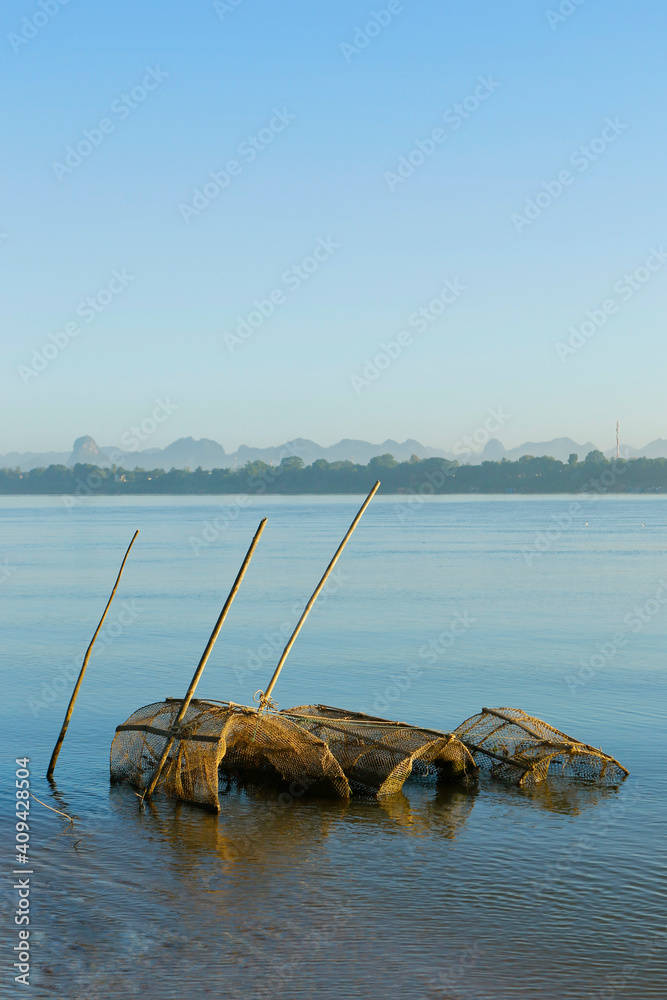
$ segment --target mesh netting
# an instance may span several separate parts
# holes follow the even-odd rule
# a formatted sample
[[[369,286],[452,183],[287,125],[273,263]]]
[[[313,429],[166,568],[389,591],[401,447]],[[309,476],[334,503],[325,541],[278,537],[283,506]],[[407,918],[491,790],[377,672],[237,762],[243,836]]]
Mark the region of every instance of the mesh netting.
[[[236,776],[297,783],[304,789],[318,785],[318,792],[348,797],[349,785],[342,770],[325,744],[289,719],[273,714],[258,714],[256,710],[228,703],[217,704],[193,699],[186,713],[164,767],[158,788],[161,792],[219,810],[218,785],[219,771]],[[143,790],[149,784],[181,704],[179,698],[142,707],[118,728],[111,745],[111,781],[125,781]]]
[[[346,775],[354,794],[385,796],[399,791],[408,777],[413,773],[423,775],[430,769],[436,771],[440,777],[466,782],[476,776],[478,768],[466,747],[453,734],[432,732],[414,727],[344,710],[321,705],[307,705],[283,711],[279,714],[291,717],[301,729],[310,732],[326,744]]]
[[[612,757],[567,735],[517,708],[484,709],[449,734],[321,705],[308,705],[278,712],[264,712],[231,703],[216,703],[193,699],[176,734],[172,729],[182,701],[170,699],[140,708],[117,731],[111,747],[111,780],[128,782],[141,789],[147,788],[168,738],[176,735],[157,787],[166,794],[219,809],[218,786],[219,772],[241,779],[288,782],[291,791],[313,790],[347,799],[350,794],[383,797],[397,793],[409,776],[436,773],[437,777],[468,784],[482,767],[494,776],[529,788],[555,773],[613,784],[629,773]]]
[[[629,772],[613,758],[600,750],[576,740],[537,718],[515,708],[485,709],[463,723],[453,732],[471,751],[478,766],[487,770],[494,777],[528,787],[543,781],[551,774],[560,774],[610,784],[620,782]]]

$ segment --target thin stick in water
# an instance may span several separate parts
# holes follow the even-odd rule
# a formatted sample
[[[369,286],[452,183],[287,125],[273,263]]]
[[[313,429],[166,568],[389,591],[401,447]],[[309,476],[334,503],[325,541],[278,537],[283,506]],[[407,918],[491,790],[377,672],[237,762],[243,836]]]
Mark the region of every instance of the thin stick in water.
[[[47,778],[51,779],[61,750],[79,691],[90,657],[94,644],[108,612],[117,589],[130,551],[140,531],[136,530],[124,556],[117,578],[103,614],[87,650],[83,662],[80,673],[70,700],[63,724],[56,744],[52,754],[47,772]]]
[[[50,810],[68,819],[72,827],[74,822],[72,817],[65,813],[52,807],[38,799],[33,793],[29,793],[31,797],[40,804]]]
[[[141,797],[142,805],[145,798],[150,798],[158,782],[165,763],[176,738],[176,733],[186,713],[202,674],[207,661],[244,576],[257,544],[268,519],[264,518],[260,523],[227,599],[209,639],[182,703],[177,716],[171,728],[173,733],[167,740],[150,782]]]
[[[284,649],[270,682],[265,692],[258,692],[261,696],[259,700],[259,709],[260,713],[268,704],[270,696],[276,682],[288,655],[305,621],[325,583],[367,507],[380,486],[379,480],[374,485],[354,519],[314,592],[307,604],[294,630]]]

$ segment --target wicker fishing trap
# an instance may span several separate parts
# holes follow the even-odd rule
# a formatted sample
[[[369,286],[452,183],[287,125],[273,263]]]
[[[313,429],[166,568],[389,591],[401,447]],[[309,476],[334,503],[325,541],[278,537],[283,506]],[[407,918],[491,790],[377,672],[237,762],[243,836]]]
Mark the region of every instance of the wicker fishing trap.
[[[343,798],[358,796],[382,798],[399,792],[408,778],[435,775],[436,779],[468,785],[475,781],[480,769],[496,779],[529,788],[556,774],[609,784],[619,783],[629,773],[614,758],[569,736],[519,709],[484,709],[450,733],[431,730],[322,705],[307,705],[277,712],[193,699],[180,727],[173,726],[182,700],[170,699],[138,709],[117,731],[111,747],[111,777],[113,782],[124,781],[146,790],[169,739],[174,739],[160,777],[160,792],[219,810],[218,775],[266,783],[281,783],[294,789]]]
[[[515,708],[484,709],[454,729],[455,735],[470,749],[477,765],[490,773],[492,777],[529,787],[546,779],[551,775],[560,775],[614,785],[629,773],[619,762],[601,750],[576,740],[541,720]]]

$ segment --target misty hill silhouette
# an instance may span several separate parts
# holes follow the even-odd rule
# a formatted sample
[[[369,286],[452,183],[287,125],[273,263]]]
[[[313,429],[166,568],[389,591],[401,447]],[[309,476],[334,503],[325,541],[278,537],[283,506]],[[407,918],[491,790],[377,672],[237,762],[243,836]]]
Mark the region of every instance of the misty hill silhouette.
[[[373,458],[383,454],[392,454],[399,462],[409,460],[414,453],[419,459],[439,457],[475,465],[483,461],[515,460],[525,455],[548,456],[566,462],[571,453],[578,454],[580,461],[591,451],[597,450],[597,446],[589,441],[581,445],[568,437],[557,438],[546,442],[529,442],[507,450],[497,438],[489,440],[482,451],[465,454],[455,454],[439,448],[424,446],[414,438],[401,442],[389,439],[379,444],[357,439],[344,439],[333,445],[324,447],[309,439],[301,438],[276,446],[263,448],[241,445],[235,453],[226,453],[222,445],[211,439],[180,438],[166,447],[129,451],[110,446],[101,448],[89,434],[76,439],[71,452],[12,452],[0,456],[0,466],[24,470],[61,464],[72,468],[77,463],[104,466],[121,465],[127,469],[144,468],[184,469],[240,468],[248,462],[261,461],[278,466],[284,457],[299,456],[306,466],[319,459],[330,461],[352,461],[365,466]],[[624,457],[667,458],[667,439],[658,438],[641,449],[623,445],[621,452]],[[611,459],[615,454],[615,449],[610,449],[604,454]]]

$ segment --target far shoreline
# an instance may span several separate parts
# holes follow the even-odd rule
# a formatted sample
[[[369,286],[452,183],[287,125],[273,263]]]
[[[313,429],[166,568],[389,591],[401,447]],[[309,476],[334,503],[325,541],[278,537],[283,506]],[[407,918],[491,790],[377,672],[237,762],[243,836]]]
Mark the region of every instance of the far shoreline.
[[[61,499],[74,498],[82,503],[97,500],[122,500],[126,501],[172,499],[177,498],[215,501],[220,498],[226,498],[230,501],[246,500],[248,506],[259,501],[275,499],[305,499],[334,501],[341,498],[358,499],[365,495],[361,492],[315,493],[311,492],[291,493],[275,491],[263,494],[239,493],[201,493],[183,492],[137,493],[116,494],[99,492],[85,497],[78,497],[74,494],[51,492],[0,493],[0,501],[8,499]],[[656,499],[667,496],[667,491],[609,491],[605,493],[514,491],[510,493],[489,491],[483,492],[470,491],[429,494],[424,496],[394,492],[377,493],[376,500],[388,500],[418,503],[439,500],[473,499],[477,500],[490,499],[514,500],[521,499],[567,499],[589,501],[607,498],[623,498],[630,499],[643,498]]]
[[[441,458],[420,459],[415,455],[400,464],[389,454],[378,456],[364,466],[345,461],[318,460],[307,466],[296,456],[286,457],[276,466],[260,461],[249,462],[240,469],[127,469],[116,466],[102,467],[88,464],[56,465],[28,470],[0,468],[0,496],[43,495],[69,497],[73,505],[93,496],[235,496],[239,497],[284,496],[364,496],[378,479],[381,483],[379,495],[402,497],[408,502],[434,496],[561,496],[642,495],[667,493],[667,458],[607,459],[600,451],[591,451],[581,463],[575,453],[565,462],[549,457],[524,456],[516,461],[485,461],[475,466]]]

